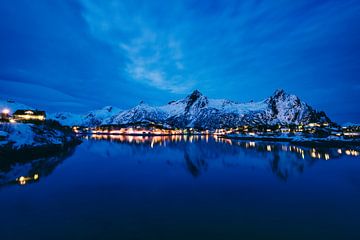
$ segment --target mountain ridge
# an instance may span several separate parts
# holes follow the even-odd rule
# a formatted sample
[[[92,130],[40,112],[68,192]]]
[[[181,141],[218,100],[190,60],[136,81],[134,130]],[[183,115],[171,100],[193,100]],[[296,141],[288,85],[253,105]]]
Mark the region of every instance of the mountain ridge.
[[[228,128],[243,125],[273,125],[306,124],[312,122],[332,122],[325,112],[316,110],[296,96],[288,93],[281,89],[277,89],[270,97],[258,102],[252,102],[240,103],[226,99],[212,99],[202,94],[199,90],[195,90],[183,99],[172,101],[165,105],[159,106],[152,106],[143,102],[127,110],[122,110],[108,106],[100,110],[96,110],[80,117],[79,121],[73,121],[74,125],[83,126],[118,125],[122,125],[138,123],[156,123],[165,125],[176,128],[185,128],[190,127],[204,129]],[[58,113],[53,114],[51,118],[59,121],[63,124],[69,124],[70,114]],[[74,117],[79,118],[79,116]]]

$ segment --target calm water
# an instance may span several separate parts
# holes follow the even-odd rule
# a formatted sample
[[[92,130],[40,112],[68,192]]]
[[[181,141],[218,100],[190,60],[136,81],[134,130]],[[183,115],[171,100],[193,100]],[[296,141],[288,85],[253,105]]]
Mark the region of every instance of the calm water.
[[[0,239],[189,239],[331,239],[360,239],[360,159],[358,149],[321,149],[301,148],[281,143],[267,143],[244,141],[227,141],[210,137],[164,138],[121,137],[116,136],[84,140],[82,144],[55,157],[15,163],[3,160],[0,165]]]

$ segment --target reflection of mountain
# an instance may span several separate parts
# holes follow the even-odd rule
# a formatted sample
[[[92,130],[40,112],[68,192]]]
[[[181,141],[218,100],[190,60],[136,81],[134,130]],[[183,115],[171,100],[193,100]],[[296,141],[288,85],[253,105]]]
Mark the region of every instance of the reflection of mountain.
[[[33,160],[27,160],[25,155],[23,159],[14,161],[14,159],[0,159],[0,186],[17,183],[22,184],[39,180],[39,178],[46,176],[52,173],[55,168],[67,158],[73,154],[75,147],[65,149],[55,156]]]
[[[199,176],[204,172],[211,168],[237,167],[270,171],[279,178],[286,181],[290,176],[301,173],[318,160],[329,160],[337,157],[351,150],[340,149],[318,148],[317,149],[292,146],[286,143],[274,143],[243,141],[232,141],[228,139],[219,139],[208,136],[190,136],[150,137],[118,136],[93,136],[94,139],[103,139],[110,140],[112,143],[104,141],[104,145],[92,144],[92,146],[98,148],[92,150],[98,152],[105,151],[107,156],[116,156],[119,151],[130,151],[132,156],[139,161],[145,161],[148,159],[156,159],[164,162],[172,166],[180,165],[185,168],[194,176]],[[116,147],[116,143],[120,143],[121,150]]]

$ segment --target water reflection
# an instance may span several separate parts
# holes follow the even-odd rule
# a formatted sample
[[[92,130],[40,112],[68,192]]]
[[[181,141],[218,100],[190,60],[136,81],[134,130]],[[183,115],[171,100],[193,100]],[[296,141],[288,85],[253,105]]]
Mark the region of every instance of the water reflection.
[[[133,156],[140,155],[146,156],[151,151],[155,152],[157,157],[165,154],[165,149],[171,152],[172,160],[166,160],[167,164],[173,165],[185,164],[185,169],[195,177],[197,177],[208,170],[209,166],[219,164],[223,167],[243,167],[244,165],[269,170],[280,179],[286,181],[290,176],[301,173],[308,167],[320,160],[329,160],[338,159],[342,156],[359,156],[359,149],[348,149],[326,148],[322,147],[316,148],[311,148],[296,146],[285,143],[242,141],[220,138],[207,135],[184,136],[180,135],[174,136],[136,136],[114,135],[94,135],[89,138],[96,140],[104,140],[130,146],[131,146]],[[181,159],[177,158],[181,151]],[[112,150],[107,150],[108,155]]]
[[[4,159],[0,157],[0,186],[3,186],[15,184],[24,185],[35,182],[39,181],[41,177],[44,177],[49,175],[53,172],[55,168],[67,158],[73,154],[75,147],[66,149],[59,153],[51,157],[41,158],[33,160],[27,159],[27,156],[23,156],[23,158],[18,158],[14,159],[4,158]]]
[[[248,141],[242,141],[219,138],[208,135],[200,135],[186,136],[182,135],[168,136],[136,136],[114,135],[94,135],[85,137],[90,141],[85,141],[85,148],[90,152],[103,155],[108,158],[125,158],[132,162],[142,163],[147,160],[161,162],[171,167],[180,167],[184,169],[194,177],[199,177],[212,168],[225,168],[254,169],[269,172],[279,179],[286,181],[292,176],[301,174],[316,162],[339,159],[343,157],[359,157],[359,149],[331,148],[313,148],[301,147],[283,143]],[[42,158],[35,160],[18,159],[0,159],[0,186],[15,184],[23,185],[39,181],[39,179],[50,174],[60,163],[73,154],[75,148],[70,148],[52,157]]]

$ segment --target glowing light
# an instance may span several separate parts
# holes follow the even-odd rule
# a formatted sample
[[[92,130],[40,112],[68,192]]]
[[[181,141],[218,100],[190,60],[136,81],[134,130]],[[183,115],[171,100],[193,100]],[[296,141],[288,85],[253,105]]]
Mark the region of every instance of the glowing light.
[[[6,108],[2,110],[2,113],[8,115],[10,112],[10,110]]]
[[[26,180],[28,180],[23,176],[22,176],[17,179],[20,184],[21,185],[25,185],[26,184]]]
[[[15,117],[18,119],[33,120],[41,120],[41,121],[45,120],[45,117],[41,115],[16,115]]]
[[[308,126],[311,127],[320,127],[320,124],[316,123],[309,123]]]

